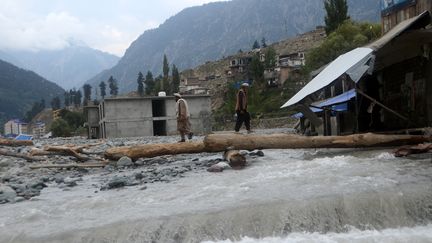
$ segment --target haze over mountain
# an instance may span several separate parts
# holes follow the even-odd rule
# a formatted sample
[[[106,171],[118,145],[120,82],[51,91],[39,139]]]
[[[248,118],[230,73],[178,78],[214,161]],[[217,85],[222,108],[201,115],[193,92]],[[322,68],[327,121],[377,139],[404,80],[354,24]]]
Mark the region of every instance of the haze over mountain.
[[[33,72],[19,68],[7,62],[0,60],[0,125],[7,119],[16,118],[22,118],[27,111],[31,108],[34,102],[44,99],[47,106],[53,98],[64,94],[64,90],[58,85],[47,80]]]
[[[112,67],[118,62],[119,57],[108,53],[93,49],[80,42],[74,41],[70,41],[68,46],[62,49],[58,50],[22,51],[3,50],[0,54],[0,58],[14,64],[19,67],[34,71],[45,78],[54,82],[66,89],[79,88],[83,85],[85,81],[104,70]]]
[[[214,60],[235,53],[240,49],[249,50],[255,40],[260,41],[263,37],[270,43],[291,37],[312,30],[318,25],[322,25],[325,12],[322,0],[233,0],[235,1],[211,3],[201,6],[188,8],[167,20],[156,29],[145,31],[138,39],[134,41],[116,66],[97,75],[88,81],[94,88],[102,81],[106,81],[111,74],[119,81],[120,93],[136,89],[136,81],[138,72],[152,71],[154,75],[161,74],[163,55],[166,54],[170,63],[176,64],[180,70],[193,67],[210,60]],[[348,0],[350,17],[356,20],[378,21],[379,13],[379,1],[373,0]]]

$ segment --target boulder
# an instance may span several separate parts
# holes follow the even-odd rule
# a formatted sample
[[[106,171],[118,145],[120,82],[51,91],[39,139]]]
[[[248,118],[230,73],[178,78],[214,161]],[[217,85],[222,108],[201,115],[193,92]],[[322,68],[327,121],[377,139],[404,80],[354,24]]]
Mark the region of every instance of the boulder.
[[[0,185],[0,204],[2,203],[11,202],[15,202],[15,198],[17,197],[15,190],[8,186],[4,185]]]
[[[119,167],[125,167],[134,165],[131,159],[132,158],[126,157],[128,156],[124,156],[122,157],[118,160],[116,165]]]

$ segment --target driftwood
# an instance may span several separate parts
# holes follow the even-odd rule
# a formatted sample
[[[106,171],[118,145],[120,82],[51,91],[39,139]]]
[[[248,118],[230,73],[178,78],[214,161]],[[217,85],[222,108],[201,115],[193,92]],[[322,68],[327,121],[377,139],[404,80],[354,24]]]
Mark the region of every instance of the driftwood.
[[[33,145],[33,141],[29,140],[20,140],[4,139],[0,138],[0,145],[3,146],[17,147],[20,146],[31,146]]]
[[[161,144],[150,144],[131,146],[117,147],[108,149],[105,153],[105,158],[115,160],[117,160],[124,156],[129,157],[133,159],[144,158],[148,158],[155,157],[163,155],[170,155],[188,153],[200,153],[205,151],[204,143],[200,142],[183,142],[185,143]]]
[[[398,148],[393,152],[396,157],[403,157],[407,156],[411,154],[415,154],[426,153],[430,151],[432,151],[432,143],[427,143],[423,144],[420,144],[412,146],[409,145],[400,147]]]
[[[225,151],[223,156],[224,160],[228,161],[230,166],[234,169],[240,169],[245,167],[246,165],[246,159],[244,155],[240,154],[239,150],[229,150]]]
[[[39,158],[28,155],[22,154],[23,153],[18,153],[10,151],[4,149],[0,149],[0,155],[13,157],[20,158],[24,159],[31,162],[34,161],[41,161],[45,160],[43,158]]]
[[[63,155],[72,156],[76,158],[80,161],[87,161],[91,158],[81,155],[80,153],[85,154],[101,154],[99,153],[90,153],[83,150],[86,148],[88,148],[92,146],[96,146],[102,144],[100,143],[96,143],[98,144],[76,145],[71,145],[73,144],[58,146],[45,146],[44,149],[34,149],[33,148],[29,155],[36,156],[44,156],[59,155]]]
[[[65,169],[74,168],[101,168],[106,166],[108,164],[106,163],[83,163],[77,164],[73,163],[75,164],[52,164],[38,165],[30,166],[31,169],[40,169],[44,168],[53,169],[58,169],[67,168]]]
[[[164,155],[169,155],[187,153],[218,152],[222,152],[229,148],[237,150],[274,149],[322,148],[353,148],[398,146],[412,144],[418,144],[431,141],[431,136],[409,135],[385,135],[368,133],[366,134],[358,134],[346,136],[322,136],[310,137],[288,134],[256,135],[228,134],[214,134],[206,136],[203,142],[166,144],[153,144],[130,146],[111,148],[105,151],[105,158],[117,160],[123,156],[127,156],[133,159],[154,157]]]

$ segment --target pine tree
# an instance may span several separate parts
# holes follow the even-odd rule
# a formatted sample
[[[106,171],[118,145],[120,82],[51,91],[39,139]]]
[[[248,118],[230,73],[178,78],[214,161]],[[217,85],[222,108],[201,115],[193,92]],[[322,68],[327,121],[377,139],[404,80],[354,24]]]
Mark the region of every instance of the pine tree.
[[[163,79],[160,88],[162,92],[164,89],[169,89],[168,84],[169,86],[169,69],[170,71],[169,64],[167,58],[167,57],[164,53],[163,66]],[[169,90],[167,90],[167,93],[170,93]]]
[[[70,94],[69,92],[65,92],[64,95],[64,101],[65,107],[71,106],[70,105]]]
[[[84,99],[83,104],[86,105],[89,103],[87,102],[91,100],[91,94],[92,86],[88,84],[86,84],[83,86],[84,94]]]
[[[106,85],[104,81],[101,81],[101,83],[99,85],[102,99],[104,99],[104,98],[106,95]]]
[[[58,96],[54,98],[51,101],[51,106],[53,110],[57,110],[61,108],[61,102],[59,97]]]
[[[74,103],[76,107],[79,107],[81,103],[82,95],[81,91],[79,89],[78,91],[74,90]]]
[[[349,19],[348,12],[348,6],[346,0],[324,0],[324,4],[326,12],[325,21],[326,26],[325,28],[327,35],[328,35],[339,27],[345,20]]]
[[[152,72],[148,71],[144,83],[145,81],[146,86],[145,87],[145,91],[146,95],[151,95],[154,91],[155,87],[155,83]]]
[[[117,81],[112,77],[114,76],[110,76],[109,80],[108,81],[109,86],[110,90],[110,94],[113,96],[119,95],[118,94],[118,88]]]
[[[143,75],[140,71],[138,74],[137,83],[138,84],[137,91],[140,96],[143,96],[144,94],[144,80]]]
[[[173,93],[175,93],[179,92],[180,79],[180,75],[178,69],[177,69],[176,65],[173,64],[172,69],[172,87],[171,89]]]
[[[266,48],[267,46],[266,41],[267,40],[263,37],[261,41],[262,45],[261,43],[262,48]]]
[[[257,40],[255,40],[254,44],[253,42],[252,50],[257,49],[261,48],[260,47],[260,46]]]

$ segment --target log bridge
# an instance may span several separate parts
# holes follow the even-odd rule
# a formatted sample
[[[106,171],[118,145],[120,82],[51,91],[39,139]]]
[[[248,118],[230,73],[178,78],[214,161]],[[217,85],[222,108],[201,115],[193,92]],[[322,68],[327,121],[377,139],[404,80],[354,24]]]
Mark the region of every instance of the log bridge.
[[[111,148],[105,151],[105,158],[113,160],[117,160],[124,156],[130,157],[132,159],[158,157],[156,156],[194,153],[215,152],[223,152],[228,149],[237,150],[276,149],[294,149],[317,148],[353,148],[388,147],[427,143],[432,141],[432,136],[416,135],[388,135],[368,133],[364,134],[357,134],[345,136],[322,136],[308,137],[291,134],[272,134],[268,135],[234,134],[211,134],[205,137],[202,142],[194,142],[163,144],[152,144],[129,146]]]

